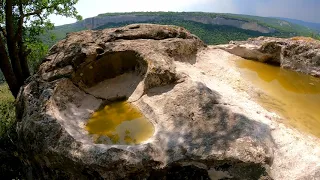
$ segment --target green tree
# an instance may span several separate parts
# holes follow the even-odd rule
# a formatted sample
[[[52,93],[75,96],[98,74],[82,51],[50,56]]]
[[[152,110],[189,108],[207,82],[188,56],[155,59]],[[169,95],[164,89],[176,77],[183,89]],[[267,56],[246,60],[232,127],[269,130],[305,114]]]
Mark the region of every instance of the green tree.
[[[0,0],[0,68],[4,76],[13,95],[16,97],[25,80],[30,76],[30,72],[28,62],[28,58],[34,58],[34,54],[32,55],[33,50],[36,48],[40,51],[44,49],[41,45],[41,40],[39,39],[39,35],[54,27],[53,26],[48,17],[52,14],[75,18],[79,20],[81,19],[74,5],[79,1],[77,0]]]

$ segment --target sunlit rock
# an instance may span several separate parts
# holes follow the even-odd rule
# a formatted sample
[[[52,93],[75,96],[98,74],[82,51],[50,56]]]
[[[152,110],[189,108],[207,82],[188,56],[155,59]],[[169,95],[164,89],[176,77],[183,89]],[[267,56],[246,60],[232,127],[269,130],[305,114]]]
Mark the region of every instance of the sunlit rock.
[[[18,147],[24,152],[30,178],[39,179],[45,178],[88,179],[130,179],[134,178],[141,179],[149,178],[160,179],[170,178],[183,179],[208,179],[214,177],[241,179],[256,179],[270,178],[269,168],[272,164],[274,143],[268,126],[243,114],[234,112],[230,105],[224,101],[220,94],[203,83],[191,78],[187,72],[177,71],[177,67],[183,64],[191,66],[197,62],[197,53],[206,47],[201,40],[181,27],[144,24],[136,24],[123,27],[98,31],[85,31],[68,34],[67,38],[54,45],[41,65],[38,73],[29,79],[27,84],[22,88],[17,102],[18,112],[17,132],[19,136]],[[100,108],[127,99],[128,106],[137,108],[141,114],[123,118],[130,120],[142,117],[155,129],[147,131],[148,135],[135,142],[126,131],[118,136],[108,129],[115,130],[116,125],[101,126],[91,121]],[[119,121],[128,112],[116,112],[111,119],[105,118],[107,122]],[[140,126],[137,122],[131,122],[130,126]],[[106,108],[106,113],[113,113]]]
[[[283,68],[290,69],[296,71],[301,72],[318,77],[320,77],[320,41],[311,38],[299,37],[289,38],[289,39],[269,37],[260,37],[258,38],[250,38],[246,41],[231,41],[229,45],[224,45],[216,47],[226,50],[231,53],[244,58],[280,66]]]

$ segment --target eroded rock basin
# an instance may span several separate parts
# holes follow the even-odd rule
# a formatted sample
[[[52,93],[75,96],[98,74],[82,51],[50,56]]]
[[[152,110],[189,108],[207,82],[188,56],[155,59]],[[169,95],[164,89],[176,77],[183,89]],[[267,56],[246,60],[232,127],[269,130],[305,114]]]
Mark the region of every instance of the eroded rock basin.
[[[256,86],[262,89],[267,94],[260,94],[254,97],[263,107],[284,117],[284,124],[285,123],[294,127],[310,133],[320,138],[320,110],[319,112],[320,104],[320,79],[312,76],[280,68],[280,67],[270,65],[248,60],[238,59],[235,64],[240,68],[241,73],[244,78],[249,80]]]
[[[208,179],[209,175],[213,179],[313,179],[320,170],[320,147],[317,139],[311,139],[276,121],[277,116],[269,112],[255,102],[252,97],[260,91],[253,88],[254,84],[242,77],[236,63],[229,61],[234,55],[212,47],[207,47],[197,38],[185,30],[178,27],[143,24],[99,31],[85,31],[72,34],[52,47],[48,56],[37,74],[33,76],[23,88],[17,101],[17,134],[19,139],[16,143],[23,155],[23,161],[28,163],[26,173],[30,179],[44,179],[49,177],[55,179]],[[134,138],[125,135],[127,128],[123,128],[122,135],[115,135],[118,127],[132,119],[139,119],[141,113],[120,119],[119,107],[104,107],[104,102],[117,100],[122,97],[138,108],[141,112],[154,126],[152,137]],[[111,117],[116,113],[118,117],[109,119],[110,124],[100,123],[100,115]],[[96,112],[102,106],[104,110]]]
[[[91,116],[86,125],[86,129],[93,137],[95,143],[100,144],[126,144],[128,145],[139,144],[145,141],[153,135],[154,131],[154,127],[150,121],[144,117],[144,115],[135,107],[129,103],[125,101],[120,101],[118,102],[114,102],[106,105],[97,111]]]

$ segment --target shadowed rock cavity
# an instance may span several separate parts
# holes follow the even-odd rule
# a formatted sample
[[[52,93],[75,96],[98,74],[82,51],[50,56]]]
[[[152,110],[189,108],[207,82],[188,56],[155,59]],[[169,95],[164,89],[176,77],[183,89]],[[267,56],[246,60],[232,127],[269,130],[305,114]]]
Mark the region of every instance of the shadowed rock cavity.
[[[101,51],[96,60],[89,63],[78,69],[75,73],[73,80],[75,84],[82,88],[87,92],[97,97],[102,98],[108,100],[120,98],[129,98],[136,89],[139,84],[143,80],[148,68],[145,60],[141,57],[139,53],[130,50],[126,51],[112,52],[103,53],[103,50],[97,49]],[[143,92],[143,85],[141,84],[139,88],[137,93],[141,96]]]
[[[92,62],[77,70],[73,79],[76,84],[87,87],[91,87],[104,80],[114,78],[121,75],[125,73],[133,73],[139,76],[143,77],[146,72],[147,68],[147,64],[142,59],[138,53],[134,51],[121,51],[119,52],[110,52],[98,55],[96,60]]]

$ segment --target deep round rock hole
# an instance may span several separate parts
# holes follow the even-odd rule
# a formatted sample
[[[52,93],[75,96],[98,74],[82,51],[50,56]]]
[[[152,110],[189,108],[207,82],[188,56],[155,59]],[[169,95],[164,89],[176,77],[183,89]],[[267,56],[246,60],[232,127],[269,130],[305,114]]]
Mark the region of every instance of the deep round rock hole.
[[[100,82],[105,81],[103,80],[114,78],[118,76],[126,73],[133,72],[138,75],[142,76],[146,73],[147,69],[147,64],[137,52],[133,51],[121,51],[117,52],[110,52],[98,55],[96,60],[82,67],[77,70],[74,77],[73,76],[73,81],[77,84],[83,87],[83,86],[87,88],[94,86]],[[98,53],[104,53],[99,48]]]
[[[103,106],[95,112],[87,122],[86,129],[93,138],[93,141],[98,144],[123,144],[130,145],[139,144],[147,140],[153,135],[154,129],[153,124],[143,116],[143,115],[138,109],[128,102],[118,100],[127,99],[135,94],[138,98],[143,92],[143,83],[139,86],[144,79],[147,69],[147,63],[136,51],[129,51],[106,52],[102,49],[97,49],[97,53],[98,55],[95,60],[78,69],[73,78],[73,82],[79,85],[83,90],[97,98],[104,99],[108,104]]]

